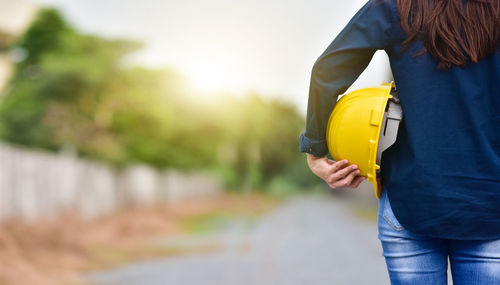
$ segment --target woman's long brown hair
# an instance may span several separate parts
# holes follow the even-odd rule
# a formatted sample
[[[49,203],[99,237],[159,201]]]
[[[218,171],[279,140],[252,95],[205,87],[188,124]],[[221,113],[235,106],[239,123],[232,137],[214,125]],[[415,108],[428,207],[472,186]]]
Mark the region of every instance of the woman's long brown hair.
[[[404,49],[417,38],[422,39],[425,47],[418,55],[428,52],[439,60],[438,69],[448,69],[453,66],[464,66],[469,61],[476,63],[481,59],[495,52],[500,32],[500,0],[454,0],[397,0],[398,8],[400,15],[402,27],[409,37],[403,42]]]

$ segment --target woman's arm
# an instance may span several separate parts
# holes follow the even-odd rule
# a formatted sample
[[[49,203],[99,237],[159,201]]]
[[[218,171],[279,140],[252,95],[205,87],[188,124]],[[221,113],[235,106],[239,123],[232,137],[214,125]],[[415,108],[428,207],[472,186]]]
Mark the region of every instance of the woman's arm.
[[[322,157],[328,153],[325,136],[328,119],[336,103],[338,96],[345,92],[366,68],[376,51],[387,48],[392,40],[392,27],[397,25],[397,9],[393,0],[370,0],[366,5],[362,7],[317,60],[313,66],[310,83],[307,111],[305,132],[300,136],[300,151],[313,154],[317,157]]]
[[[300,137],[300,151],[308,153],[308,164],[312,171],[326,182],[331,188],[348,187],[357,187],[364,179],[357,176],[357,165],[347,166],[348,162],[335,162],[328,160],[325,156],[328,152],[325,135],[328,119],[336,103],[338,96],[346,91],[359,76],[369,63],[374,53],[378,50],[386,48],[391,40],[391,29],[398,19],[394,0],[371,0],[364,6],[358,12],[318,59],[315,63],[312,71],[308,102],[306,126],[305,132]]]

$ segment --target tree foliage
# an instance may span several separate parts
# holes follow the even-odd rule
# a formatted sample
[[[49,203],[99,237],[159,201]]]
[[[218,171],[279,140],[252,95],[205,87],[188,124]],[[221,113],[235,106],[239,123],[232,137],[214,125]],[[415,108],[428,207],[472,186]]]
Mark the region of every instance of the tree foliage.
[[[73,148],[81,155],[119,165],[134,163],[144,163],[159,167],[219,169],[234,186],[260,187],[273,177],[295,166],[299,158],[297,137],[303,125],[303,119],[291,105],[275,100],[264,100],[255,94],[242,98],[228,97],[209,104],[201,103],[189,89],[187,81],[171,70],[156,70],[132,66],[127,61],[127,56],[141,47],[139,43],[127,40],[114,40],[80,33],[68,24],[58,11],[44,8],[17,44],[17,48],[23,49],[27,55],[26,59],[17,64],[15,73],[5,93],[1,98],[0,111],[0,135],[2,139],[14,143],[57,151],[62,148]]]

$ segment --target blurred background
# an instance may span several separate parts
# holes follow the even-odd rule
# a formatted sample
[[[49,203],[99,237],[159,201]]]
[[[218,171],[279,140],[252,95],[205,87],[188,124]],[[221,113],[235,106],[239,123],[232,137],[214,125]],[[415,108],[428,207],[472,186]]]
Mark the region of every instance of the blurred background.
[[[0,0],[0,284],[278,284],[387,284],[387,279],[376,230],[376,201],[370,183],[363,183],[359,190],[335,190],[333,197],[325,184],[308,170],[304,154],[298,152],[298,136],[304,129],[310,73],[313,63],[365,1],[315,0],[311,1],[147,0]],[[380,84],[391,79],[387,56],[377,51],[370,65],[350,89]]]

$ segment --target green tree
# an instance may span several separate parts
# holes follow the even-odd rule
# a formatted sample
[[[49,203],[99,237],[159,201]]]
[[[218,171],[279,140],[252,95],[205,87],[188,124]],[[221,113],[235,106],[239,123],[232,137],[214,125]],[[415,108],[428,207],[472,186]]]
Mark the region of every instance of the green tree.
[[[309,180],[303,166],[303,156],[298,151],[297,137],[304,123],[301,115],[289,104],[275,100],[264,100],[255,93],[243,98],[229,97],[207,104],[199,101],[182,76],[168,69],[156,70],[132,66],[126,58],[141,47],[139,43],[126,40],[108,39],[78,32],[54,9],[42,9],[36,19],[15,46],[26,51],[28,57],[19,63],[0,104],[0,138],[7,141],[33,147],[55,150],[70,146],[81,155],[120,165],[132,163],[146,163],[159,168],[173,167],[187,169],[194,168],[215,169],[223,173],[231,187],[262,188],[278,175],[303,185]]]

